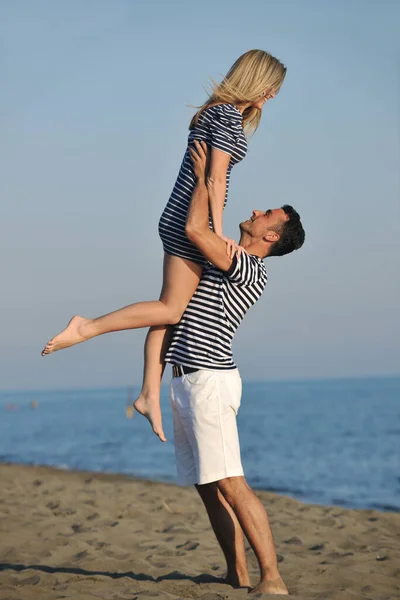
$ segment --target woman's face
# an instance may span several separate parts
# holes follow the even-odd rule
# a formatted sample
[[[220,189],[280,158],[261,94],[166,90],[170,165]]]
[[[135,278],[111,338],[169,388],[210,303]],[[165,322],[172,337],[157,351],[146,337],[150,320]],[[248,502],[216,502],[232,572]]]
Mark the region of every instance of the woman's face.
[[[266,102],[270,99],[274,98],[276,95],[276,90],[272,89],[268,89],[261,95],[259,99],[252,103],[252,106],[261,110]]]

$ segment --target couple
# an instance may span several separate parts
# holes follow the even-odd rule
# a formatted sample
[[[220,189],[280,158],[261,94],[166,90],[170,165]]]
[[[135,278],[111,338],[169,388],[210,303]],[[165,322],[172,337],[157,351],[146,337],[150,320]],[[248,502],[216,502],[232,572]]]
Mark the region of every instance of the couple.
[[[267,280],[263,258],[283,255],[301,247],[304,240],[304,232],[297,212],[290,206],[264,211],[253,210],[252,218],[240,224],[242,252],[230,257],[226,251],[226,243],[209,228],[209,196],[205,181],[207,150],[206,143],[194,141],[194,149],[190,149],[194,173],[197,179],[187,217],[186,235],[209,262],[203,273],[198,287],[180,321],[174,328],[171,343],[166,354],[166,361],[172,364],[171,400],[178,479],[181,485],[195,485],[207,511],[213,529],[227,562],[227,584],[250,587],[244,543],[244,534],[256,555],[260,567],[261,581],[252,591],[273,594],[288,594],[287,589],[279,574],[274,544],[267,514],[262,504],[246,482],[241,463],[236,417],[241,398],[241,379],[233,360],[231,346],[233,335],[247,311],[261,295]]]
[[[244,121],[255,130],[264,103],[278,92],[286,71],[281,63],[263,51],[250,51],[237,60],[222,83],[192,121],[189,143],[173,193],[160,221],[160,232],[166,254],[163,286],[160,301],[133,305],[93,320],[74,317],[67,328],[45,346],[44,355],[110,331],[152,325],[146,344],[146,364],[144,386],[135,407],[148,418],[156,434],[165,442],[159,408],[155,401],[165,362],[173,364],[171,394],[178,479],[182,485],[195,485],[207,511],[213,529],[227,562],[227,582],[235,586],[250,587],[244,543],[245,534],[256,555],[260,566],[261,579],[253,591],[274,594],[287,594],[287,590],[279,574],[274,545],[267,515],[263,506],[247,484],[242,469],[236,419],[241,397],[241,380],[232,356],[232,338],[247,311],[259,298],[266,284],[267,276],[263,260],[268,256],[281,256],[301,247],[304,241],[304,233],[298,213],[290,206],[264,211],[254,211],[251,219],[241,223],[240,247],[222,234],[222,211],[225,204],[231,166],[245,155]],[[164,324],[176,324],[171,337]]]

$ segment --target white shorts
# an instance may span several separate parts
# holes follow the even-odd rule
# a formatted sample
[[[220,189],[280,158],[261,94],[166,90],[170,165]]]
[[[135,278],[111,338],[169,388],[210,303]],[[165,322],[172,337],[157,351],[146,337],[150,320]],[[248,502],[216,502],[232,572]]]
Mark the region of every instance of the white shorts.
[[[237,427],[236,417],[240,404],[242,389],[242,383],[239,373],[237,369],[230,371],[215,371],[201,370],[179,377],[174,377],[171,382],[171,405],[173,414],[175,447],[178,481],[179,485],[204,484],[235,476],[243,476]]]

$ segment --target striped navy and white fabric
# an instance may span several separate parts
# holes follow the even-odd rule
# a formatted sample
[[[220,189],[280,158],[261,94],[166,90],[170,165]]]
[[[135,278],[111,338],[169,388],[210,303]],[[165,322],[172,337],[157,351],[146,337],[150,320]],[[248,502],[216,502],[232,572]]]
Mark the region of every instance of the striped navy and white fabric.
[[[267,277],[265,265],[259,257],[242,253],[238,259],[235,255],[230,271],[224,272],[209,264],[204,270],[198,287],[179,323],[174,328],[172,340],[166,356],[166,362],[207,370],[232,370],[236,368],[232,352],[232,340],[239,325],[248,310],[259,299],[266,285]]]
[[[185,153],[178,176],[169,200],[159,222],[159,233],[166,253],[188,259],[202,265],[206,265],[206,260],[197,249],[187,238],[185,234],[185,227],[188,208],[196,182],[189,151],[189,147],[193,146],[194,140],[204,141],[210,146],[227,153],[231,156],[226,176],[226,187],[225,206],[227,199],[231,170],[234,165],[245,157],[247,150],[247,142],[243,129],[243,118],[239,110],[232,104],[221,104],[209,108],[202,112],[195,128],[190,131],[188,139],[188,147]],[[212,228],[211,218],[210,227]]]

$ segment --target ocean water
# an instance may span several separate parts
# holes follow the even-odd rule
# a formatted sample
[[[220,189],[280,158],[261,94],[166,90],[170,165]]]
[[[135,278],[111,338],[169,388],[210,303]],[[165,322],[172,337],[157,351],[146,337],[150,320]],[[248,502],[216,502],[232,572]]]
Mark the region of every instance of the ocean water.
[[[242,402],[238,417],[243,464],[248,481],[256,489],[265,489],[292,496],[306,502],[330,505],[400,511],[400,378],[376,378],[378,379],[283,382],[244,382]],[[143,478],[175,482],[175,470],[171,415],[167,387],[161,392],[164,422],[168,443],[162,444],[152,433],[146,420],[138,415],[129,421],[125,413],[126,405],[138,389],[121,388],[32,392],[0,392],[0,462],[52,465],[62,468],[123,473]],[[39,403],[35,409],[32,402]]]

